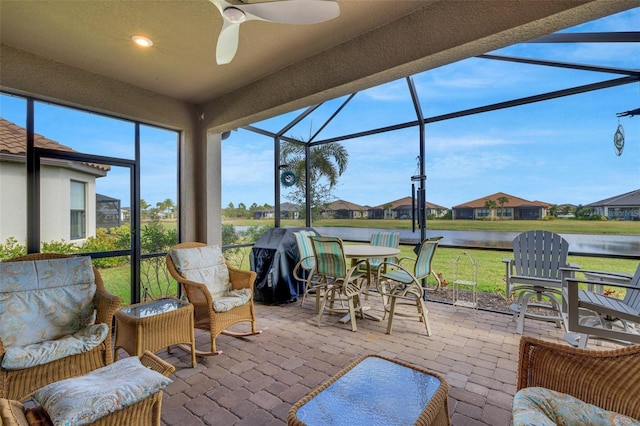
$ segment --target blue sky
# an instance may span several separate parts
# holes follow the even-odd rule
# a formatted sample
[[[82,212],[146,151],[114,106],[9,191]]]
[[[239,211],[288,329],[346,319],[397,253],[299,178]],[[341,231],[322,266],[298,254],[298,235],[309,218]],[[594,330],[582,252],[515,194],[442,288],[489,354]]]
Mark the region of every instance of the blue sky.
[[[590,93],[426,125],[426,151],[427,201],[449,207],[497,192],[504,192],[522,198],[558,204],[566,203],[585,204],[640,188],[640,116],[619,119],[627,136],[624,151],[620,158],[614,154],[613,137],[618,125],[616,113],[640,107],[640,88],[637,83]],[[509,63],[473,58],[413,76],[419,95],[424,116],[429,117],[546,92],[617,78],[618,75]],[[363,205],[377,205],[411,195],[411,176],[417,173],[418,127],[342,142],[350,156],[348,168],[334,192],[335,197]],[[243,203],[273,204],[273,143],[271,139],[239,129],[223,142],[223,205]],[[315,140],[416,120],[406,83],[403,79],[360,92]],[[620,44],[518,44],[491,53],[594,65],[640,69],[640,46]],[[563,32],[637,31],[640,20],[639,8],[568,29]],[[345,97],[326,104],[287,134],[306,139],[319,128]],[[276,132],[301,112],[296,111],[255,125]],[[249,174],[245,164],[252,164]]]
[[[130,160],[135,159],[135,126],[130,122],[36,101],[34,109],[35,120],[34,125],[36,133],[81,152],[91,154]],[[141,152],[141,198],[152,206],[169,198],[177,202],[177,133],[149,126],[140,126]],[[128,168],[112,166],[107,176],[96,180],[97,193],[114,198],[120,199],[123,207],[130,207],[130,173]],[[0,116],[21,126],[26,126],[26,101],[22,98],[3,95],[0,98]]]
[[[497,192],[504,192],[522,198],[560,204],[564,203],[585,204],[640,188],[640,116],[618,119],[615,113],[640,108],[640,83],[565,98],[431,124],[426,127],[427,201],[449,207]],[[424,116],[427,117],[620,77],[616,75],[501,62],[472,58],[412,76],[418,91]],[[411,176],[417,175],[418,127],[341,142],[349,153],[349,165],[334,191],[335,198],[363,205],[375,206],[411,195]],[[239,129],[222,143],[222,207],[232,204],[274,204],[273,139]],[[82,152],[133,159],[133,127],[132,123],[39,103],[36,107],[36,132]],[[359,92],[347,106],[319,135],[318,140],[416,120],[406,83],[403,79]],[[640,69],[640,45],[621,44],[518,44],[492,53],[595,65]],[[142,198],[151,205],[169,198],[177,200],[175,159],[177,154],[175,133],[143,126],[142,133]],[[563,31],[570,32],[610,31],[637,31],[640,20],[640,7]],[[343,101],[346,97],[326,102],[287,135],[306,139],[320,127]],[[128,170],[114,167],[107,178],[98,179],[98,192],[119,199],[128,207]],[[0,95],[0,116],[24,126],[24,100]],[[254,125],[277,132],[301,112],[296,111]],[[612,139],[619,122],[624,127],[626,143],[622,157],[615,156]],[[287,189],[283,189],[281,202],[286,202]]]

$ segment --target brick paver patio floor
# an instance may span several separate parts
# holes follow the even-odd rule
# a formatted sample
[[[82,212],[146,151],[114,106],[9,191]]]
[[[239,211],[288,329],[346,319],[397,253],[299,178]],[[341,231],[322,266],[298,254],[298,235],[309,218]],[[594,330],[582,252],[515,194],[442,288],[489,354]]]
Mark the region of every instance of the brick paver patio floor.
[[[509,425],[511,420],[511,406],[515,388],[519,338],[511,315],[482,311],[475,313],[468,309],[435,302],[428,303],[432,335],[426,336],[424,325],[419,320],[396,317],[392,336],[385,334],[386,322],[358,319],[358,332],[352,332],[349,324],[339,324],[339,315],[325,315],[322,327],[316,327],[313,301],[309,300],[304,306],[294,303],[281,306],[256,305],[258,328],[264,330],[261,335],[245,339],[219,335],[217,346],[224,353],[211,357],[199,357],[196,368],[190,368],[190,356],[176,347],[169,355],[164,349],[157,354],[176,366],[172,384],[165,390],[162,409],[162,424],[174,426],[204,425],[285,425],[287,413],[295,402],[360,356],[369,353],[379,354],[413,364],[440,373],[450,385],[449,406],[452,425]],[[524,333],[550,341],[563,342],[563,332],[551,323],[527,319]],[[196,337],[199,349],[208,350],[208,333],[196,329]],[[372,312],[381,316],[381,307],[377,297],[371,295],[365,304],[372,306]],[[235,325],[236,329],[243,329],[244,325]]]

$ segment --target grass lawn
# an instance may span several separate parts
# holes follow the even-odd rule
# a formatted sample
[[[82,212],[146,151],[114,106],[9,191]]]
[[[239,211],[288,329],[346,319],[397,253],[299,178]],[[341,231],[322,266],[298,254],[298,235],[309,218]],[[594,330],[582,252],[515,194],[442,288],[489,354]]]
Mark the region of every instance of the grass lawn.
[[[432,262],[433,271],[442,272],[443,276],[447,281],[451,281],[452,269],[452,261],[466,250],[478,263],[478,291],[505,294],[505,265],[501,259],[513,257],[511,253],[476,249],[468,250],[453,248],[438,248]],[[569,256],[568,262],[577,264],[583,269],[588,269],[634,273],[638,265],[638,261],[623,259],[612,259],[595,257]],[[413,246],[401,246],[401,254],[409,256],[413,255]]]
[[[101,269],[99,271],[107,291],[120,297],[123,305],[127,305],[131,303],[130,298],[131,290],[130,277],[131,277],[129,264],[123,266],[111,268]],[[172,296],[177,294],[177,283],[173,280],[169,280],[163,270],[158,269],[158,274],[153,266],[152,260],[145,260],[141,272],[141,279],[146,285],[150,294],[153,299],[159,298],[158,295],[167,295]],[[158,259],[158,264],[164,268],[164,256]],[[141,290],[142,297],[144,297],[144,290]]]
[[[130,302],[130,266],[125,266],[103,269],[98,270],[104,282],[105,287],[109,293],[119,296],[122,300],[122,305],[128,305]]]

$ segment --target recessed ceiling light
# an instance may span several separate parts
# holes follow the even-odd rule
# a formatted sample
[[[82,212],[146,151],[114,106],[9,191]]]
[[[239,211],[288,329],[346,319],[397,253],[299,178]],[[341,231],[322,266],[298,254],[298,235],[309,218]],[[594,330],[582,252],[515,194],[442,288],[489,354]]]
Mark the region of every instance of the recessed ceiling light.
[[[149,47],[153,46],[153,44],[152,40],[146,37],[137,35],[135,35],[131,37],[134,42],[138,45],[144,47]]]

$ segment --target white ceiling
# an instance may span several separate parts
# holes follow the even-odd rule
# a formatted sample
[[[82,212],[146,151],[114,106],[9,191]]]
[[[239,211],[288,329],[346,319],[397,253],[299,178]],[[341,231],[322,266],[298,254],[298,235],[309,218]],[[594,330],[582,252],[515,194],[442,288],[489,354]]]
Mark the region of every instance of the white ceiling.
[[[241,24],[238,52],[229,65],[216,65],[215,47],[222,20],[217,8],[207,0],[41,0],[0,0],[0,41],[3,46],[87,71],[187,103],[201,106],[216,121],[208,124],[226,129],[358,90],[529,39],[640,5],[640,0],[595,1],[589,0],[486,0],[482,1],[418,0],[338,0],[341,14],[337,19],[318,24],[301,26],[252,21]],[[130,37],[135,34],[145,35],[154,41],[154,47],[143,49],[133,44]],[[6,88],[5,80],[0,73],[0,83]]]

